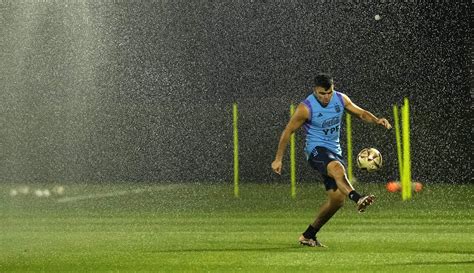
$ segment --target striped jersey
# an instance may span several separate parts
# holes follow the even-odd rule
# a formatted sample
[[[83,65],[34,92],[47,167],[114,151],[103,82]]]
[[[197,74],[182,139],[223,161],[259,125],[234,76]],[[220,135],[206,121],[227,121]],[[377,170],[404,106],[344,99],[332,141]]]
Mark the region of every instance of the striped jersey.
[[[342,118],[344,111],[344,104],[342,96],[340,92],[335,91],[327,106],[323,107],[314,94],[309,95],[303,102],[309,110],[310,116],[303,126],[306,134],[305,152],[307,160],[316,146],[321,146],[326,148],[337,154],[342,156],[342,152],[339,141],[340,141],[340,134]]]

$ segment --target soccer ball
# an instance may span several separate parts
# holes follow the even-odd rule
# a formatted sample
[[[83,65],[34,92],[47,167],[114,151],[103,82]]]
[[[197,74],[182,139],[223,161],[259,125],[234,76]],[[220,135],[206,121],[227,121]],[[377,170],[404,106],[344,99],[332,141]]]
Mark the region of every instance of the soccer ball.
[[[371,172],[375,171],[381,168],[383,162],[381,153],[376,149],[374,148],[365,148],[360,151],[360,152],[357,157],[357,163],[359,168],[366,171]]]

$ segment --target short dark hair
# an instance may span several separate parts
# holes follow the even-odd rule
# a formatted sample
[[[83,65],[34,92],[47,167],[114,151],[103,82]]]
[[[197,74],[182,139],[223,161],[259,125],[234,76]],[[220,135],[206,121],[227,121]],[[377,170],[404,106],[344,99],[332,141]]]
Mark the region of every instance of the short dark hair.
[[[315,87],[323,87],[325,91],[326,90],[327,90],[334,84],[333,79],[329,74],[323,73],[321,73],[316,76],[314,81],[315,83]]]

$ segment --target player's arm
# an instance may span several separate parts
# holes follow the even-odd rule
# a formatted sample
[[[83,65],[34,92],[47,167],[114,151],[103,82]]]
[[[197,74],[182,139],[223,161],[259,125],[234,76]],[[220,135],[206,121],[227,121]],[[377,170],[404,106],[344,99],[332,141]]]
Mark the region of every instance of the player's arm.
[[[303,125],[306,120],[309,119],[309,114],[310,116],[309,109],[303,104],[299,104],[294,114],[293,114],[281,135],[278,146],[278,149],[274,160],[272,163],[272,168],[275,173],[281,174],[282,164],[282,159],[292,133]]]
[[[378,118],[370,112],[361,108],[352,102],[348,96],[344,94],[342,94],[344,102],[345,108],[349,112],[362,120],[366,122],[372,123],[384,126],[385,128],[389,129],[392,127],[386,118]]]

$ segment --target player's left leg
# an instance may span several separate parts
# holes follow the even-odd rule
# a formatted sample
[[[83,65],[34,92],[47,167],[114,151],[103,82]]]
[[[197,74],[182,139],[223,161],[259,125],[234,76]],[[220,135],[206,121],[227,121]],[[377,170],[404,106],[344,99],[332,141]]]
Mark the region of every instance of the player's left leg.
[[[345,200],[346,196],[339,189],[333,190],[332,189],[327,191],[328,200],[321,206],[318,214],[314,222],[310,225],[318,232],[322,226],[344,205]]]
[[[312,246],[317,246],[326,247],[321,243],[320,243],[316,237],[316,234],[329,219],[343,206],[346,196],[338,189],[329,188],[327,192],[328,199],[320,208],[318,213],[313,223],[310,224],[305,232],[301,235],[299,239],[300,243],[305,245]],[[335,186],[335,182],[331,179],[329,178],[325,180],[331,180],[333,181],[326,181],[326,186],[330,182]]]

